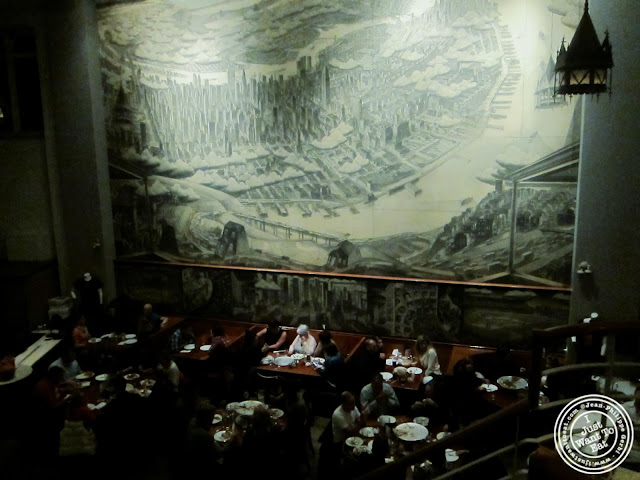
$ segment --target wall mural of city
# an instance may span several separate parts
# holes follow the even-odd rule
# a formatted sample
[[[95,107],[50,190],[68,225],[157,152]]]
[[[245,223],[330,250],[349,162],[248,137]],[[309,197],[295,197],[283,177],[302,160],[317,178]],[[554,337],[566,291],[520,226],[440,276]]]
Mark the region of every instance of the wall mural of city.
[[[149,0],[106,3],[98,9],[100,43],[117,254],[121,259],[152,253],[170,262],[351,275],[561,288],[569,286],[573,242],[580,101],[553,97],[553,59],[563,37],[571,38],[582,12],[582,0],[261,0]],[[553,177],[535,177],[540,161],[561,173]]]
[[[496,287],[480,287],[375,279],[365,279],[202,267],[192,267],[120,261],[116,263],[120,295],[144,302],[151,302],[157,311],[171,313],[179,312],[194,317],[217,318],[264,323],[277,318],[285,325],[294,326],[304,323],[313,328],[411,338],[427,333],[434,341],[495,346],[503,343],[513,348],[529,348],[531,329],[552,327],[567,324],[570,294],[558,291]]]

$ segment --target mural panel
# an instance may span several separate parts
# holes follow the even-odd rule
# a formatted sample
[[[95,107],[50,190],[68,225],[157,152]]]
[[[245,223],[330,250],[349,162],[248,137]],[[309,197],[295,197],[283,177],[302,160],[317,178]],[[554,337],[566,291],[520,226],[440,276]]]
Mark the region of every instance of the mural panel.
[[[152,252],[174,262],[480,283],[568,286],[571,262],[577,155],[579,103],[553,97],[553,58],[563,36],[571,37],[583,8],[580,0],[415,0],[153,0],[104,4],[98,12],[117,250],[120,257]],[[561,179],[534,177],[540,161],[566,173]]]

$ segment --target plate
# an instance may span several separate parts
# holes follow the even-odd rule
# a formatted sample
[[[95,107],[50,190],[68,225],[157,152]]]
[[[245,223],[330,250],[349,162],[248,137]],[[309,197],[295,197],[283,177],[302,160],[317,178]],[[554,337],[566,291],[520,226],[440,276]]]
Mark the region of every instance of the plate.
[[[429,424],[430,420],[428,417],[420,416],[419,416],[414,418],[414,423],[427,427]]]
[[[249,400],[238,403],[235,410],[239,415],[245,416],[249,416],[253,415],[256,408],[260,406],[267,407],[264,403],[254,400]]]
[[[94,373],[90,371],[86,371],[76,375],[75,379],[78,380],[86,380],[90,379],[94,377]]]
[[[137,337],[137,335],[135,334],[125,334],[124,338],[127,339],[133,339]]]
[[[445,457],[447,462],[454,462],[458,460],[459,458],[456,451],[452,449],[446,449],[445,452]]]
[[[272,419],[276,419],[281,418],[284,414],[283,410],[276,408],[272,408],[268,410]]]
[[[500,387],[510,390],[519,390],[523,389],[528,388],[528,383],[526,379],[520,377],[514,376],[503,376],[499,378],[498,377],[497,382]]]
[[[196,346],[194,345],[196,344],[188,344],[183,347],[184,350],[194,350]]]
[[[137,373],[131,373],[124,375],[124,379],[128,381],[132,381],[137,379],[141,376]]]
[[[394,424],[396,423],[396,419],[394,416],[388,415],[380,415],[377,420],[380,425],[387,425]]]
[[[367,446],[363,445],[359,446],[354,447],[353,452],[354,454],[359,456],[360,455],[364,453],[368,453],[367,454],[371,453],[371,451]]]
[[[108,333],[101,336],[100,338],[103,339],[111,338],[115,336],[116,335],[115,332],[111,332],[113,333]]]
[[[498,390],[498,388],[496,385],[492,384],[483,384],[479,387],[482,389],[488,392],[493,392]]]
[[[442,440],[440,439],[444,438],[450,434],[450,432],[448,432],[442,431],[437,434],[436,437],[437,440]]]
[[[374,427],[362,427],[359,432],[362,436],[370,438],[374,437],[379,433],[379,429]]]
[[[306,356],[305,354],[301,353],[295,353],[291,355],[292,358],[296,360],[301,360],[305,358]]]
[[[261,360],[261,364],[266,365],[273,363],[274,359],[275,358],[270,355],[268,355]]]
[[[190,353],[193,351],[191,350],[183,350],[185,349],[179,351],[181,352],[178,353]]]
[[[430,375],[423,377],[423,384],[426,384],[433,380],[434,377]]]
[[[295,361],[296,360],[292,357],[286,356],[280,356],[282,357],[277,357],[274,359],[274,363],[279,366],[287,366],[292,365]]]
[[[408,373],[412,374],[417,375],[421,374],[423,371],[421,368],[417,367],[411,367],[407,369]]]
[[[102,338],[98,337],[93,337],[88,340],[88,343],[92,343],[92,344],[101,342],[102,340]]]
[[[106,381],[109,377],[109,375],[105,373],[101,374],[100,374],[95,377],[96,381],[101,381],[99,382]]]
[[[321,357],[313,357],[312,361],[315,363],[322,364],[326,363],[325,362],[325,358]]]
[[[134,344],[138,342],[138,340],[134,338],[132,339],[130,339],[124,340],[123,344],[128,345]]]
[[[80,382],[79,385],[80,388],[86,388],[90,386],[91,384],[91,382],[89,381],[83,381],[85,382]]]
[[[426,427],[417,423],[408,422],[397,426],[394,430],[396,435],[400,440],[407,441],[417,441],[424,440],[428,435],[428,431]]]
[[[212,345],[202,345],[200,348],[201,351],[209,351],[211,349]]]
[[[384,372],[380,372],[381,375],[384,381],[389,381],[393,378],[393,374],[390,372],[386,372],[386,371]]]
[[[362,438],[358,437],[348,437],[345,442],[347,446],[353,447],[357,447],[363,445],[364,441]]]
[[[151,388],[155,385],[156,381],[157,380],[151,379],[145,379],[140,382],[141,386],[147,388]]]
[[[385,362],[387,366],[393,366],[394,364],[393,359],[386,359]]]
[[[232,402],[226,405],[226,410],[229,411],[234,411],[237,406],[238,406],[238,402]]]
[[[221,414],[215,414],[212,420],[212,424],[217,424],[221,422],[222,422],[223,418]]]
[[[214,434],[214,440],[218,441],[219,442],[226,442],[230,440],[232,435],[229,431],[225,430],[220,430]]]

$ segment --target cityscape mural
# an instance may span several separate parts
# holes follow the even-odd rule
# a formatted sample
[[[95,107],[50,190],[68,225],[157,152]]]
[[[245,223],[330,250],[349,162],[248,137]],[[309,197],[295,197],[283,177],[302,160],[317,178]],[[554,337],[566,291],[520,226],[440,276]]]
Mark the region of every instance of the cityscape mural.
[[[99,28],[115,233],[119,259],[152,254],[166,261],[306,272],[494,284],[568,287],[571,270],[581,102],[553,96],[553,59],[563,37],[571,37],[583,8],[581,0],[287,0],[152,0],[104,3],[99,9]],[[537,176],[539,163],[550,165],[556,176]],[[185,272],[187,284],[206,280]],[[357,321],[358,306],[349,313]]]

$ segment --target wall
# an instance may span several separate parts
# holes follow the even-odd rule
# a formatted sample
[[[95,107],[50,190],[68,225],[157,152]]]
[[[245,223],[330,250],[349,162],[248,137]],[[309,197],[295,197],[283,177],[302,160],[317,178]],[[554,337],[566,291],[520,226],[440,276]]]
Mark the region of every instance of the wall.
[[[640,229],[640,213],[638,195],[640,188],[640,167],[638,163],[640,120],[638,109],[640,101],[637,84],[640,73],[638,34],[638,3],[634,0],[617,1],[613,9],[605,0],[589,2],[591,17],[601,40],[605,29],[609,29],[614,59],[612,95],[589,99],[585,102],[582,138],[575,250],[572,284],[574,288],[571,304],[571,321],[576,322],[595,310],[606,321],[638,321],[640,312]],[[577,264],[581,261],[590,262],[593,273],[589,275],[577,275]]]
[[[56,255],[54,242],[49,193],[49,183],[46,165],[44,140],[37,138],[0,140],[0,203],[0,258],[12,261],[43,261],[55,259]]]

